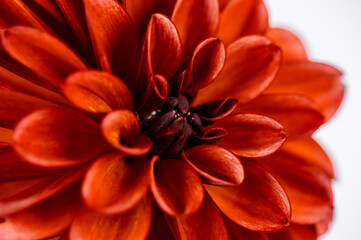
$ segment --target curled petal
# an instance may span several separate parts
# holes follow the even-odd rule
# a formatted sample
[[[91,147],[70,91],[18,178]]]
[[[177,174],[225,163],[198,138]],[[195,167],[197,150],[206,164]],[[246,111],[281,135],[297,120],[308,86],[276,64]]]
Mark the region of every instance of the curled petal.
[[[214,145],[200,145],[190,148],[183,152],[182,156],[203,178],[206,183],[223,186],[228,186],[237,185],[241,184],[244,178],[244,172],[243,167],[240,161],[237,157],[227,150],[221,147]]]
[[[281,50],[267,38],[260,36],[247,36],[240,39],[230,45],[227,49],[227,61],[219,77],[211,84],[200,90],[196,99],[194,105],[198,105],[207,102],[220,99],[224,99],[230,96],[236,97],[240,104],[245,103],[253,99],[264,91],[272,82],[278,72],[281,62]]]
[[[196,132],[194,135],[199,142],[203,144],[211,144],[215,143],[227,135],[228,133],[224,128],[220,127],[211,127],[207,129],[199,134],[199,136]]]
[[[220,39],[216,38],[209,38],[200,43],[194,51],[193,56],[190,63],[190,71],[192,78],[192,82],[189,88],[191,90],[196,90],[204,87],[212,83],[220,73],[225,63],[226,57],[226,51],[225,47],[223,43]]]
[[[196,172],[185,163],[179,160],[167,159],[155,162],[156,158],[153,158],[152,163],[154,169],[151,174],[151,189],[154,197],[160,208],[168,214],[173,216],[182,215],[188,215],[198,210],[203,201],[204,195],[204,189],[200,179]]]
[[[218,0],[178,0],[174,8],[172,19],[178,30],[182,41],[183,57],[182,56],[183,61],[189,58],[198,44],[203,40],[210,37],[214,36],[218,26],[219,20],[219,11]]]
[[[139,125],[136,117],[133,113],[128,110],[118,110],[110,113],[103,118],[101,125],[102,131],[105,138],[109,144],[119,151],[127,155],[138,156],[144,155],[150,151],[152,146],[152,142],[147,136],[143,135],[139,135]]]
[[[132,158],[126,159],[120,154],[109,154],[95,161],[85,176],[82,188],[82,195],[85,201],[88,206],[105,214],[115,214],[127,211],[136,205],[145,195],[148,189],[150,174],[150,168],[149,161],[146,157],[140,158]]]
[[[283,144],[286,139],[286,135],[282,126],[274,120],[264,116],[252,114],[237,114],[221,120],[210,126],[215,127],[223,127],[229,134],[216,143],[218,145],[231,150],[242,157],[259,157],[268,155],[279,149]]]
[[[85,65],[73,51],[58,39],[42,31],[27,27],[19,26],[15,26],[4,31],[1,36],[5,51],[17,61],[27,67],[46,82],[58,88],[61,88],[67,76],[72,72],[86,69]]]
[[[187,216],[169,217],[167,219],[172,231],[177,239],[184,240],[202,239],[213,240],[228,240],[229,238],[220,212],[216,205],[209,196],[210,195],[206,194],[202,205],[198,211],[192,214]]]
[[[285,130],[289,139],[299,138],[311,136],[314,131],[315,131],[323,124],[324,120],[321,110],[317,104],[305,96],[293,94],[266,94],[258,97],[254,100],[244,105],[238,107],[235,112],[244,112],[258,114],[267,116],[281,123]]]
[[[90,160],[106,150],[108,147],[101,134],[100,129],[97,123],[76,111],[58,108],[40,110],[35,112],[22,119],[20,123],[16,126],[13,136],[14,148],[23,158],[32,163],[37,165],[50,167],[65,166],[70,166],[82,163]]]
[[[63,92],[68,99],[77,107],[85,111],[93,113],[107,113],[117,109],[124,109],[133,110],[133,105],[132,96],[130,91],[126,85],[118,78],[108,73],[94,70],[77,72],[67,77]]]
[[[273,93],[291,93],[304,95],[309,97],[319,104],[320,106],[326,121],[327,121],[332,117],[339,107],[342,101],[345,89],[345,88],[341,82],[342,73],[337,69],[331,66],[325,64],[313,62],[296,62],[294,63],[283,64],[278,75],[274,82],[266,92]]]
[[[289,223],[291,214],[290,203],[286,194],[281,186],[271,174],[260,166],[257,162],[253,160],[243,159],[242,161],[245,171],[245,179],[241,185],[229,187],[221,187],[209,185],[204,186],[222,212],[234,222],[248,229],[256,231],[276,231],[281,229]]]
[[[303,239],[311,240],[315,240],[319,239],[317,237],[316,230],[311,226],[295,224],[291,224],[291,225],[280,231],[273,233],[271,233],[267,234],[269,240],[286,240],[290,239],[295,240],[305,240]]]
[[[301,41],[296,35],[289,31],[281,28],[268,28],[267,32],[264,35],[273,41],[282,49],[283,57],[283,63],[289,62],[306,61],[307,61],[308,57],[307,56],[306,50]]]
[[[229,115],[236,109],[238,101],[234,98],[230,97],[229,98],[215,101],[204,104],[196,108],[197,113],[199,113],[200,117],[208,121],[217,121],[226,117]]]
[[[70,239],[85,240],[97,240],[101,239],[114,240],[141,239],[145,239],[148,233],[151,224],[152,214],[152,206],[150,196],[145,196],[138,204],[128,211],[124,213],[116,215],[104,215],[91,210],[85,209],[80,212],[74,220],[71,226],[69,234]]]

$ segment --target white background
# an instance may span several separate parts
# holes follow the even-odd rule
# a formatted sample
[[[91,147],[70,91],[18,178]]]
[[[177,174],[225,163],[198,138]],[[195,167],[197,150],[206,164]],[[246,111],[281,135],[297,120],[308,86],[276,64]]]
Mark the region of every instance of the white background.
[[[306,45],[310,58],[314,60],[331,64],[341,69],[344,73],[344,83],[346,87],[346,95],[340,110],[331,121],[320,129],[315,138],[323,145],[333,159],[337,174],[337,178],[333,185],[335,197],[335,218],[328,233],[323,236],[321,240],[361,240],[361,126],[361,17],[361,0],[265,0],[269,10],[271,25],[276,26],[286,27],[299,35]]]

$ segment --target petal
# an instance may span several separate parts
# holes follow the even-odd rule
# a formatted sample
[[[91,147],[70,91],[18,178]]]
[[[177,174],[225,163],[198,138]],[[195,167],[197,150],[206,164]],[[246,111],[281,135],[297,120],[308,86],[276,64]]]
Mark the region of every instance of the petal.
[[[274,79],[279,69],[281,62],[281,50],[269,40],[261,36],[247,36],[240,39],[230,45],[227,49],[227,58],[226,63],[219,77],[210,85],[200,90],[198,96],[194,105],[195,105],[214,100],[223,99],[231,96],[236,97],[241,104],[251,100],[263,92],[271,83]]]
[[[341,81],[342,72],[333,67],[325,64],[313,62],[300,62],[296,63],[284,64],[281,68],[277,78],[267,91],[267,92],[280,93],[291,93],[305,95],[309,97],[319,104],[323,112],[326,121],[330,119],[339,107],[342,101],[345,89]]]
[[[137,32],[133,23],[129,16],[120,3],[115,0],[84,0],[84,3],[88,26],[93,45],[98,62],[102,69],[103,70],[113,73],[122,79],[133,91],[133,89],[129,84],[134,80],[138,63],[139,53],[139,41]]]
[[[309,226],[295,224],[291,224],[291,225],[282,230],[278,232],[273,233],[269,233],[268,236],[269,240],[290,240],[288,239],[297,240],[305,240],[303,239],[312,240],[318,240],[316,232],[314,228]]]
[[[83,70],[87,67],[84,64],[74,52],[64,44],[56,38],[42,31],[22,26],[17,26],[5,30],[2,35],[2,39],[5,51],[9,54],[16,60],[28,68],[46,82],[58,88],[61,88],[66,76],[75,71]]]
[[[281,28],[268,28],[267,33],[266,31],[265,36],[274,41],[276,45],[280,46],[282,50],[283,56],[283,63],[289,62],[306,61],[308,60],[306,50],[301,41],[296,35],[289,31]]]
[[[55,19],[60,22],[64,22],[65,23],[64,19],[56,4],[56,3],[53,2],[53,0],[23,0],[28,6],[36,11],[35,9],[38,9],[38,16],[41,15],[50,15],[49,19],[50,21],[50,18]]]
[[[283,144],[286,138],[286,136],[282,126],[277,122],[267,117],[253,114],[237,114],[221,120],[210,126],[215,127],[222,127],[229,133],[216,144],[218,145],[231,150],[242,157],[259,157],[268,155],[279,149]]]
[[[210,84],[217,78],[221,71],[225,63],[226,59],[226,51],[225,47],[223,43],[220,39],[216,38],[209,38],[200,43],[195,50],[192,58],[190,64],[190,71],[192,78],[192,82],[189,90],[196,90],[204,87]]]
[[[93,113],[107,113],[117,109],[126,109],[133,110],[133,105],[132,96],[130,91],[126,85],[118,78],[108,73],[94,70],[77,72],[67,77],[64,89],[64,95],[77,107],[85,111]]]
[[[13,130],[6,128],[4,128],[0,127],[0,144],[4,144],[3,143],[7,144],[11,144],[12,142],[12,138]]]
[[[208,121],[217,121],[222,119],[226,117],[232,113],[236,108],[238,103],[237,99],[230,97],[226,99],[209,102],[197,107],[195,111],[200,115],[200,117]]]
[[[234,187],[221,187],[209,185],[205,185],[206,189],[223,213],[233,221],[238,224],[248,229],[256,231],[276,231],[281,229],[287,225],[290,219],[290,204],[286,194],[281,186],[271,174],[263,168],[254,160],[243,159],[242,161],[245,171],[245,178],[242,184]]]
[[[75,111],[57,108],[47,109],[37,111],[24,118],[16,127],[13,135],[14,147],[18,153],[25,159],[30,162],[37,165],[50,167],[63,166],[70,166],[82,163],[90,160],[106,150],[108,146],[102,138],[98,124],[89,118]]]
[[[17,239],[21,240],[34,239],[46,239],[54,236],[63,233],[67,226],[69,226],[81,205],[79,194],[79,188],[77,184],[69,187],[65,190],[50,198],[32,207],[8,216],[4,222],[0,223],[0,236],[6,236],[6,239]]]
[[[110,113],[103,118],[101,125],[103,136],[107,140],[109,144],[122,153],[129,155],[136,156],[140,156],[144,155],[150,151],[152,147],[152,142],[147,136],[143,135],[139,135],[139,130],[140,132],[138,121],[136,117],[133,113],[128,110],[118,110]]]
[[[57,105],[45,100],[35,97],[30,96],[25,94],[15,92],[3,90],[0,89],[0,98],[1,102],[0,107],[0,126],[7,128],[13,128],[17,122],[28,114],[34,111],[44,108],[53,107],[57,107]]]
[[[120,154],[110,154],[97,159],[88,171],[85,177],[82,188],[82,195],[87,205],[92,208],[104,214],[117,214],[128,210],[135,206],[144,196],[148,190],[150,175],[150,168],[149,161],[146,157],[140,158],[125,158]]]
[[[175,240],[175,239],[171,230],[169,227],[165,217],[165,215],[159,207],[155,206],[153,215],[152,219],[152,223],[147,240]]]
[[[331,181],[329,177],[319,168],[296,156],[288,153],[282,150],[262,160],[262,164],[269,169],[285,189],[290,200],[292,209],[292,222],[303,224],[314,224],[328,217],[333,208],[332,204],[333,200],[332,194]]]
[[[71,240],[97,240],[101,239],[114,240],[143,239],[145,239],[148,233],[151,224],[152,212],[151,200],[149,196],[147,196],[134,207],[125,213],[117,215],[105,215],[89,210],[85,209],[78,214],[72,224],[69,235]]]
[[[243,36],[255,34],[260,35],[264,35],[269,26],[268,17],[268,13],[267,8],[263,0],[256,0],[257,3],[248,18],[244,27],[242,34]]]
[[[155,200],[163,211],[172,216],[183,215],[188,215],[198,210],[203,202],[204,194],[204,190],[200,179],[196,172],[185,163],[181,161],[172,159],[167,159],[156,162],[156,158],[153,158],[152,163],[154,170],[151,174],[151,190]]]
[[[320,109],[318,105],[305,96],[293,94],[266,94],[258,97],[254,100],[244,105],[238,107],[235,112],[244,112],[258,114],[267,116],[279,122],[285,129],[288,139],[307,137],[312,135],[323,123],[324,119]]]
[[[237,185],[241,184],[244,178],[244,172],[243,167],[239,159],[234,155],[230,152],[223,148],[215,145],[200,145],[190,148],[183,152],[182,156],[203,178],[206,183],[223,186],[228,186]]]
[[[258,232],[249,230],[242,227],[230,220],[226,217],[225,216],[223,217],[230,239],[231,240],[269,240],[267,236],[264,232]]]
[[[190,57],[197,45],[203,40],[210,37],[214,36],[218,26],[219,22],[219,8],[217,0],[178,0],[174,8],[172,19],[178,30],[182,41],[182,45],[183,53],[182,62]]]
[[[208,194],[206,194],[202,205],[200,209],[196,212],[188,216],[179,216],[175,218],[169,217],[167,219],[174,234],[176,239],[183,240],[203,239],[212,240],[229,240],[228,235],[221,214],[219,210]]]

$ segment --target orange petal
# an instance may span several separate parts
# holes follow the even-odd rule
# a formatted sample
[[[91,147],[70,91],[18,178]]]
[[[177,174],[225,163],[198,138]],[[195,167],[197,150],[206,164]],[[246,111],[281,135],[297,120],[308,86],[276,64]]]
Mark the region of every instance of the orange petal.
[[[332,201],[333,202],[331,183],[330,178],[318,167],[294,155],[284,151],[281,149],[276,153],[263,159],[262,160],[262,164],[269,169],[285,189],[290,200],[292,209],[292,222],[303,224],[314,224],[328,217],[328,216],[333,209]]]
[[[281,186],[274,177],[254,160],[243,159],[242,161],[245,171],[245,178],[242,184],[234,187],[221,187],[209,185],[205,185],[205,187],[215,202],[224,214],[236,223],[248,229],[256,231],[276,231],[281,229],[287,225],[290,219],[290,204],[286,194]]]
[[[150,174],[150,168],[149,161],[146,157],[140,158],[132,158],[126,159],[120,154],[110,154],[97,159],[88,171],[85,177],[82,188],[82,195],[87,205],[92,208],[105,214],[117,214],[128,210],[135,206],[144,196],[148,189]]]
[[[272,233],[267,234],[269,240],[290,240],[288,239],[297,240],[306,240],[304,239],[311,240],[318,240],[316,232],[314,228],[310,226],[294,224],[291,224],[291,225],[282,230],[278,232]]]
[[[79,188],[77,184],[71,186],[54,196],[32,207],[13,214],[6,217],[4,222],[0,223],[0,235],[6,239],[47,239],[56,235],[62,234],[71,223],[78,210],[81,205],[79,194]]]
[[[252,12],[247,20],[242,33],[243,36],[256,34],[259,35],[264,35],[269,26],[268,17],[268,13],[267,8],[263,0],[256,0],[256,4]]]
[[[2,41],[6,52],[12,56],[15,60],[29,68],[29,69],[48,83],[58,88],[61,88],[66,76],[75,71],[83,70],[87,67],[84,64],[74,52],[63,43],[56,38],[42,31],[27,27],[17,26],[5,30],[2,35]]]
[[[210,240],[229,240],[228,235],[221,214],[219,210],[208,194],[206,194],[203,203],[201,207],[198,211],[193,214],[186,216],[179,216],[175,218],[169,217],[167,219],[169,224],[176,239],[183,240],[205,239]]]
[[[242,227],[232,221],[226,217],[224,216],[223,218],[227,229],[230,240],[269,240],[267,236],[264,232],[258,232],[249,230]]]
[[[296,35],[289,31],[281,28],[268,28],[267,32],[264,35],[276,43],[282,50],[283,56],[283,63],[289,62],[306,61],[308,60],[306,50],[301,41]]]
[[[144,155],[150,151],[152,147],[152,142],[147,136],[143,135],[139,135],[139,130],[140,132],[138,121],[136,117],[133,113],[128,110],[118,110],[110,113],[103,118],[101,125],[103,135],[110,145],[119,151],[127,155],[138,156]]]
[[[94,70],[87,71],[77,72],[68,77],[63,90],[66,97],[77,107],[85,111],[93,113],[107,113],[117,109],[126,109],[133,110],[133,102],[131,93],[127,86],[118,78],[108,73]]]
[[[234,112],[244,112],[258,114],[267,116],[279,122],[283,126],[288,137],[288,139],[301,138],[310,136],[323,124],[324,118],[318,105],[305,96],[293,94],[266,94],[258,97],[254,100],[244,105],[239,106]]]
[[[223,186],[228,186],[237,185],[241,184],[244,178],[244,172],[243,167],[239,159],[234,155],[230,152],[223,148],[215,145],[200,145],[190,148],[183,152],[182,156],[203,178],[206,183]]]
[[[151,200],[149,196],[147,196],[134,207],[127,212],[117,215],[105,215],[89,210],[84,209],[75,219],[72,224],[69,235],[70,235],[70,239],[83,240],[97,240],[101,239],[114,240],[142,239],[146,239],[151,224],[152,212]]]
[[[218,121],[210,126],[215,127],[222,127],[229,133],[216,144],[218,145],[231,150],[242,157],[259,157],[268,155],[279,149],[283,144],[286,138],[286,136],[282,126],[277,122],[265,116],[252,114],[237,114]]]
[[[134,80],[138,63],[139,53],[139,41],[137,32],[133,23],[129,16],[121,4],[115,0],[84,0],[85,10],[90,34],[97,59],[99,64],[103,70],[113,73],[122,79],[133,91],[133,89],[130,85]]]
[[[37,165],[50,167],[65,166],[70,166],[82,163],[90,160],[106,150],[108,146],[101,136],[100,129],[97,123],[89,118],[75,111],[58,108],[40,110],[35,112],[22,119],[20,123],[16,126],[13,136],[14,147],[19,154],[25,159],[30,162]]]
[[[156,201],[162,210],[168,214],[173,216],[182,215],[188,215],[198,210],[203,201],[204,195],[204,190],[200,179],[195,171],[182,161],[171,159],[162,160],[155,162],[156,158],[153,158],[152,165],[154,166],[154,170],[151,174],[151,190]]]
[[[281,52],[279,48],[266,38],[261,36],[247,36],[240,39],[230,45],[227,49],[227,58],[226,63],[219,77],[211,84],[200,90],[196,99],[194,105],[198,105],[207,102],[215,100],[224,99],[228,97],[236,97],[240,103],[244,103],[253,99],[263,92],[272,82],[278,72],[281,62]]]
[[[214,36],[218,26],[219,22],[219,11],[218,0],[178,0],[174,8],[172,19],[178,30],[182,41],[182,45],[183,53],[182,62],[190,57],[198,44],[205,39]]]
[[[339,107],[342,101],[345,89],[341,81],[342,72],[333,67],[325,64],[313,62],[299,62],[295,63],[291,63],[282,65],[279,74],[274,82],[266,92],[281,93],[292,93],[304,95],[309,97],[319,104],[324,115],[326,121],[332,117]]]
[[[192,79],[190,90],[196,90],[204,87],[210,84],[217,78],[221,71],[225,63],[226,59],[226,51],[225,47],[223,43],[220,39],[216,38],[209,38],[200,43],[195,50],[193,54],[190,64],[190,71]]]

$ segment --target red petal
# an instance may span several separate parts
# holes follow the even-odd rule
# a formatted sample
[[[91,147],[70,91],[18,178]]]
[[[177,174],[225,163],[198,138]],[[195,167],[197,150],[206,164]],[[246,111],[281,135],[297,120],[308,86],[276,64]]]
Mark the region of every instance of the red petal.
[[[283,144],[286,138],[286,136],[282,126],[277,122],[267,117],[253,114],[237,114],[216,122],[211,127],[222,127],[229,133],[216,144],[231,150],[242,157],[259,157],[268,155],[279,149]]]
[[[306,137],[310,136],[323,124],[324,118],[318,105],[305,96],[292,94],[264,94],[249,103],[239,106],[235,112],[244,112],[258,114],[267,116],[279,122],[284,127],[289,139]]]
[[[282,185],[285,189],[290,200],[292,209],[292,222],[303,224],[314,224],[328,217],[328,216],[333,209],[332,205],[333,199],[332,195],[331,180],[321,169],[291,153],[288,153],[282,150],[262,160],[262,164],[267,167]]]
[[[223,100],[219,100],[207,103],[200,106],[196,108],[196,112],[200,115],[200,117],[208,121],[217,121],[222,119],[228,116],[233,113],[233,112],[236,108],[238,103],[237,99],[229,97],[229,98]]]
[[[133,110],[133,104],[131,92],[125,84],[118,78],[108,73],[94,70],[84,71],[75,73],[69,76],[67,79],[63,90],[66,97],[77,107],[85,111],[93,113],[107,113],[117,109],[126,109]]]
[[[226,51],[225,47],[223,43],[220,39],[216,38],[209,38],[199,44],[195,50],[193,54],[190,64],[190,71],[192,79],[190,90],[196,90],[204,87],[210,84],[217,78],[224,66],[226,59]]]
[[[314,228],[309,226],[295,224],[291,224],[291,225],[282,230],[278,232],[268,234],[268,236],[269,240],[290,240],[288,239],[297,240],[306,240],[304,239],[311,240],[318,240],[316,232]]]
[[[12,138],[13,130],[6,128],[4,128],[0,127],[0,144],[4,144],[3,143],[7,144],[11,144],[12,142]]]
[[[155,206],[152,220],[152,224],[150,230],[147,240],[175,240],[175,239],[171,230],[169,227],[164,214],[159,207]]]
[[[257,232],[246,229],[233,222],[226,217],[224,215],[224,220],[230,239],[231,240],[269,240],[267,236],[264,232]]]
[[[247,36],[249,37],[244,37],[231,44],[227,49],[227,58],[226,63],[219,77],[210,85],[200,90],[195,105],[214,100],[223,99],[231,96],[237,98],[240,103],[244,103],[253,99],[264,91],[271,83],[274,79],[279,69],[281,62],[281,50],[269,40],[261,36]]]
[[[239,159],[234,155],[230,152],[223,148],[215,145],[199,145],[194,147],[190,148],[183,152],[182,157],[204,178],[204,182],[216,185],[224,186],[228,186],[237,185],[241,184],[244,178],[244,172],[243,167]]]
[[[42,99],[30,96],[25,94],[8,91],[0,90],[0,102],[1,100],[0,109],[0,126],[7,128],[13,128],[18,121],[25,116],[30,113],[37,110],[44,108],[52,107],[56,107],[57,105]]]
[[[228,235],[220,211],[209,196],[210,195],[206,194],[202,205],[200,209],[196,212],[188,216],[179,216],[175,218],[168,217],[168,221],[176,239],[183,240],[205,239],[210,240],[229,240]]]
[[[80,202],[78,185],[74,185],[59,193],[51,198],[32,207],[8,216],[7,216],[5,221],[0,224],[0,235],[7,238],[4,239],[46,239],[62,233],[65,231],[66,227],[70,225],[81,204]]]
[[[136,74],[136,69],[138,64],[139,44],[138,34],[129,16],[120,3],[115,0],[84,0],[86,14],[89,30],[98,62],[103,70],[111,72],[118,76],[129,85],[133,82]],[[131,87],[132,90],[135,90]]]
[[[198,210],[203,201],[204,195],[204,190],[200,179],[195,171],[182,161],[170,159],[161,160],[155,163],[156,158],[154,158],[152,163],[154,167],[154,172],[151,173],[151,189],[154,197],[160,208],[168,214],[173,216],[180,215],[188,215]]]
[[[286,194],[280,185],[272,175],[261,167],[258,163],[253,160],[242,159],[242,161],[245,171],[245,178],[242,184],[234,187],[220,187],[209,185],[205,185],[206,189],[223,213],[233,221],[238,224],[248,229],[256,231],[276,231],[281,229],[287,225],[290,219],[290,214],[291,214],[289,201]]]
[[[39,11],[38,17],[42,12],[43,14],[42,15],[49,15],[52,16],[47,18],[51,19],[49,18],[55,19],[60,22],[65,23],[64,19],[56,4],[53,0],[21,0],[24,2],[30,7],[34,9],[39,9],[38,13]]]
[[[147,136],[143,135],[139,135],[139,130],[140,132],[138,121],[136,117],[133,113],[128,110],[118,110],[110,113],[103,118],[101,125],[103,135],[108,142],[112,146],[119,151],[127,155],[138,156],[144,155],[150,151],[152,147],[152,142]]]
[[[82,70],[86,68],[84,64],[74,52],[64,44],[56,38],[42,31],[26,27],[17,26],[5,30],[2,35],[2,39],[5,51],[19,62],[27,67],[44,80],[60,89],[66,77],[66,76],[75,71]]]
[[[308,59],[307,55],[306,50],[301,41],[296,35],[289,31],[281,28],[269,28],[265,34],[268,38],[275,42],[275,44],[279,46],[282,50],[283,56],[283,63],[288,62],[306,61]]]
[[[218,26],[219,22],[219,8],[217,0],[178,0],[174,8],[172,19],[178,30],[182,41],[182,45],[183,53],[182,62],[190,57],[198,44],[205,39],[214,36]]]
[[[50,167],[63,166],[69,166],[79,164],[90,160],[106,150],[108,147],[101,135],[99,127],[97,123],[83,115],[75,111],[57,108],[47,109],[37,111],[24,118],[16,127],[13,136],[14,146],[17,152],[26,160],[34,164]]]
[[[105,215],[85,209],[79,214],[78,214],[71,227],[70,232],[70,239],[79,240],[97,240],[101,239],[114,240],[143,239],[145,239],[148,233],[151,224],[152,212],[151,200],[149,196],[147,196],[134,207],[125,213],[118,215]]]
[[[297,63],[290,63],[282,66],[276,79],[267,92],[286,93],[292,93],[305,95],[316,101],[321,107],[326,121],[330,119],[339,107],[342,101],[344,93],[344,87],[341,81],[342,72],[333,67],[325,64],[313,62],[299,62]]]
[[[126,159],[120,154],[111,154],[100,158],[93,164],[86,174],[82,188],[82,194],[85,201],[88,206],[105,214],[114,214],[123,212],[128,210],[135,206],[144,196],[148,190],[150,175],[150,168],[149,161],[146,157]]]

